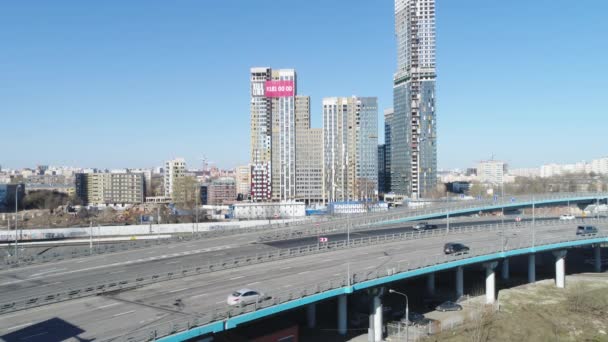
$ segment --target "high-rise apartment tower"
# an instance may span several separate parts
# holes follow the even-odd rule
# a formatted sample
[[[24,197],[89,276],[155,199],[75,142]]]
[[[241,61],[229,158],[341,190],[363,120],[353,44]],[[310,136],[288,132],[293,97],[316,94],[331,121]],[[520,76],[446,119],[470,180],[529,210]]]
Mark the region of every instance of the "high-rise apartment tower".
[[[394,76],[394,111],[391,128],[390,147],[391,191],[416,198],[428,195],[436,186],[437,163],[435,99],[435,0],[395,0],[395,27],[397,47],[397,70]]]
[[[251,115],[251,161],[252,167],[251,178],[251,196],[253,200],[263,201],[272,200],[277,201],[295,199],[296,195],[296,153],[295,149],[296,139],[295,119],[296,105],[296,72],[292,69],[280,69],[276,70],[266,67],[256,67],[250,69],[251,95],[250,111]]]
[[[324,157],[323,180],[323,192],[326,200],[330,202],[374,198],[377,190],[378,173],[377,120],[378,113],[377,104],[377,98],[373,97],[335,97],[323,99],[323,149]]]

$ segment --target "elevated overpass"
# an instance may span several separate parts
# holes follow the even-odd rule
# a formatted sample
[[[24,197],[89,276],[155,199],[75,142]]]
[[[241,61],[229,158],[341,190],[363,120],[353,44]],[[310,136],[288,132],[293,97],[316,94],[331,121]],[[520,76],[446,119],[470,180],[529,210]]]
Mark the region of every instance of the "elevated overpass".
[[[346,296],[354,292],[380,287],[388,283],[423,275],[454,269],[456,292],[462,292],[462,266],[483,263],[489,278],[493,280],[497,260],[503,262],[516,255],[533,255],[548,251],[562,251],[567,248],[608,242],[608,223],[604,220],[587,220],[592,221],[600,228],[599,234],[592,237],[576,237],[573,222],[553,222],[467,227],[370,238],[366,241],[354,239],[347,245],[345,241],[335,243],[331,246],[310,246],[306,249],[291,250],[267,262],[257,262],[263,253],[225,263],[226,268],[196,273],[211,266],[191,258],[189,264],[174,264],[172,275],[162,282],[148,282],[154,275],[130,274],[129,265],[118,265],[105,268],[97,283],[102,284],[104,277],[113,272],[127,273],[113,279],[120,288],[120,281],[127,281],[122,291],[106,291],[97,296],[83,296],[75,295],[73,299],[42,306],[32,303],[30,309],[7,313],[0,316],[3,323],[0,335],[23,333],[28,335],[28,324],[39,326],[52,319],[58,319],[80,327],[83,331],[79,338],[111,338],[115,340],[144,340],[182,341],[189,338],[227,330],[255,320],[299,307],[314,308],[314,303],[337,297],[340,315],[339,322],[345,322]],[[272,299],[246,308],[227,308],[224,303],[227,295],[233,290],[243,287],[255,287],[271,295]],[[441,247],[448,241],[464,242],[472,248],[470,255],[444,256]],[[18,301],[17,293],[22,290],[1,285],[0,308]],[[61,271],[33,281],[46,285],[65,276]],[[180,309],[174,305],[177,297],[183,305]],[[296,260],[291,253],[301,255]],[[137,284],[139,278],[146,283]],[[241,267],[231,267],[239,262]],[[339,330],[346,328],[340,323]]]
[[[413,221],[446,218],[449,226],[450,218],[457,216],[504,209],[515,209],[529,207],[537,207],[551,205],[576,204],[588,204],[606,201],[608,193],[555,193],[524,196],[510,196],[502,198],[467,201],[454,201],[442,203],[434,203],[428,207],[416,208],[399,208],[386,212],[382,212],[332,217],[328,217],[315,221],[287,222],[235,229],[220,230],[194,233],[194,225],[192,235],[174,237],[170,239],[155,239],[137,240],[113,244],[100,244],[96,241],[91,241],[94,248],[85,245],[59,251],[30,254],[24,253],[15,257],[12,252],[12,245],[7,244],[0,263],[0,269],[7,266],[14,267],[32,264],[45,263],[117,252],[123,252],[135,249],[153,247],[164,244],[179,243],[185,240],[191,240],[195,241],[227,236],[242,235],[251,236],[261,242],[291,239],[307,236],[312,236],[359,230],[371,230],[393,225],[399,225]],[[9,236],[9,240],[14,239],[14,232],[9,231],[4,234]]]

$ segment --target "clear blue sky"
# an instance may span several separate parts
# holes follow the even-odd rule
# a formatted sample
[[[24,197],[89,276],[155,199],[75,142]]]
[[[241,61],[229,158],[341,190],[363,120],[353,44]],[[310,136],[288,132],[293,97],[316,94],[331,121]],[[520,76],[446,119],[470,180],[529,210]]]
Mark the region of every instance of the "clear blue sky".
[[[383,109],[392,106],[392,76],[396,63],[394,36],[393,0],[333,0],[281,1],[274,0],[134,1],[2,1],[0,5],[0,115],[4,144],[0,158],[0,166],[24,167],[42,164],[100,167],[150,167],[176,156],[184,156],[192,166],[204,155],[221,167],[230,167],[247,162],[249,146],[249,67],[296,68],[299,77],[298,92],[312,97],[313,126],[321,127],[321,97],[358,95],[379,97],[380,117]],[[608,0],[567,1],[563,0],[437,0],[437,32],[438,160],[441,168],[466,167],[493,154],[515,166],[535,166],[549,162],[570,162],[608,155],[608,124]]]

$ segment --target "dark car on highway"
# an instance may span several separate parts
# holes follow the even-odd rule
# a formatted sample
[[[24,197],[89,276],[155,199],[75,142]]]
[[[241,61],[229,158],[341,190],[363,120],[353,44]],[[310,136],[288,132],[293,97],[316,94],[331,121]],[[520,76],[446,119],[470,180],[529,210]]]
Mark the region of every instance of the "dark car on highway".
[[[443,312],[450,311],[458,311],[462,310],[462,306],[459,304],[455,303],[451,301],[447,301],[442,303],[435,308],[435,310]]]
[[[438,227],[439,226],[432,224],[427,223],[429,222],[418,222],[420,223],[416,223],[412,228],[416,230],[422,230],[433,229],[437,229]]]
[[[598,233],[598,231],[596,227],[594,226],[578,226],[577,228],[576,235],[594,235]]]
[[[444,246],[444,252],[446,255],[453,254],[457,254],[468,253],[469,249],[469,247],[463,244],[459,243],[446,243]]]

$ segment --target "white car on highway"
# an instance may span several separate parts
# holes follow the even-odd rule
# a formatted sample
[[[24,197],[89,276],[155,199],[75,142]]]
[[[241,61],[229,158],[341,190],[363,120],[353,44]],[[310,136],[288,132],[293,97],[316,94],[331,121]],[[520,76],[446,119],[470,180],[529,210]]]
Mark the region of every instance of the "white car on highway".
[[[563,214],[565,215],[561,215],[559,219],[562,220],[574,220],[575,218],[575,216],[571,214]]]
[[[227,304],[231,306],[243,306],[264,300],[266,298],[264,294],[258,291],[246,288],[244,288],[234,292],[228,296],[227,300]]]

